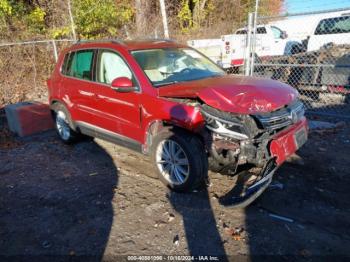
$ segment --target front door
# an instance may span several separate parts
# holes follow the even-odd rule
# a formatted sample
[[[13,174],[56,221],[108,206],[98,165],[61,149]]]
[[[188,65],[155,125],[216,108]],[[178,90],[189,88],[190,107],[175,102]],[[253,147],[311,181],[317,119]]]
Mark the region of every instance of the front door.
[[[96,83],[93,87],[93,92],[96,98],[96,117],[95,121],[97,126],[122,136],[133,139],[133,140],[142,141],[141,123],[140,114],[140,88],[136,91],[128,93],[119,93],[111,88],[111,83],[115,78],[122,77],[127,77],[132,80],[135,86],[139,86],[130,68],[121,55],[114,51],[108,50],[99,50],[97,57],[96,78]]]

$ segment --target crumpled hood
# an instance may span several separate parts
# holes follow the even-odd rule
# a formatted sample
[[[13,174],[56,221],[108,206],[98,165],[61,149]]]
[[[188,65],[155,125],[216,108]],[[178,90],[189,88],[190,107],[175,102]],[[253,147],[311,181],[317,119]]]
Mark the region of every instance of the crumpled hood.
[[[226,76],[216,77],[174,84],[158,88],[158,95],[162,97],[183,98],[199,98],[208,105],[221,110],[234,113],[243,114],[250,114],[270,112],[278,109],[292,102],[298,96],[298,92],[290,86],[277,81],[262,78],[241,76]]]

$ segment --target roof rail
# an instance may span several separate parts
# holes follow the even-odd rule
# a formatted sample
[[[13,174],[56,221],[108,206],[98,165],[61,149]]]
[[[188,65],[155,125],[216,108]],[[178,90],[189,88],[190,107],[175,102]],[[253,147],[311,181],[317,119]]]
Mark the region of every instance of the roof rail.
[[[156,41],[171,42],[176,42],[176,40],[167,38],[138,38],[134,39],[131,39],[131,41]]]
[[[88,43],[103,42],[107,42],[119,44],[124,45],[124,42],[122,40],[118,39],[92,39],[94,40],[86,39],[80,39],[78,40],[74,43],[75,45],[84,43]]]

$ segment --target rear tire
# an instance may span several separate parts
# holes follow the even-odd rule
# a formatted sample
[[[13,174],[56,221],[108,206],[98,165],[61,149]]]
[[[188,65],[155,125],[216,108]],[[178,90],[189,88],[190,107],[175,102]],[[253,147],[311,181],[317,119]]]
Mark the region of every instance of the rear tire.
[[[80,140],[81,136],[81,135],[72,129],[73,124],[69,113],[65,106],[59,103],[58,103],[53,106],[53,111],[56,131],[60,139],[66,144],[70,144],[75,143]]]
[[[181,192],[190,192],[205,184],[205,180],[208,174],[208,161],[203,144],[201,142],[196,136],[184,131],[175,129],[169,130],[168,129],[161,132],[154,137],[151,148],[151,158],[155,171],[158,175],[159,179],[168,187],[174,191]]]

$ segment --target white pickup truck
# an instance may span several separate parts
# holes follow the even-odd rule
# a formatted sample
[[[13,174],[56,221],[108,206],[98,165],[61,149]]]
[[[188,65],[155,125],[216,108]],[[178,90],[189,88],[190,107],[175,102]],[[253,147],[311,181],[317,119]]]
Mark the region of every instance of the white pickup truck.
[[[331,43],[336,45],[345,44],[350,44],[350,13],[346,13],[339,16],[330,17],[320,20],[315,29],[313,33],[309,37],[307,47],[307,51],[315,51],[320,49],[321,47]]]
[[[256,32],[256,42],[254,52],[256,56],[260,58],[283,55],[289,55],[298,52],[301,45],[301,43],[294,40],[288,39],[287,33],[276,26],[272,25],[258,25]],[[226,67],[230,66],[235,67],[243,65],[245,60],[247,44],[247,28],[241,28],[236,31],[234,35],[226,35],[222,36],[222,64]]]
[[[217,63],[226,69],[234,67],[238,67],[244,64],[246,54],[247,42],[247,28],[241,28],[236,30],[235,34],[228,35],[224,35],[219,39],[189,40],[187,44],[196,49],[197,49]],[[297,41],[293,41],[287,38],[287,34],[276,26],[270,25],[257,25],[255,54],[259,57],[263,57],[272,56],[293,54],[297,48],[301,46],[301,43]]]

